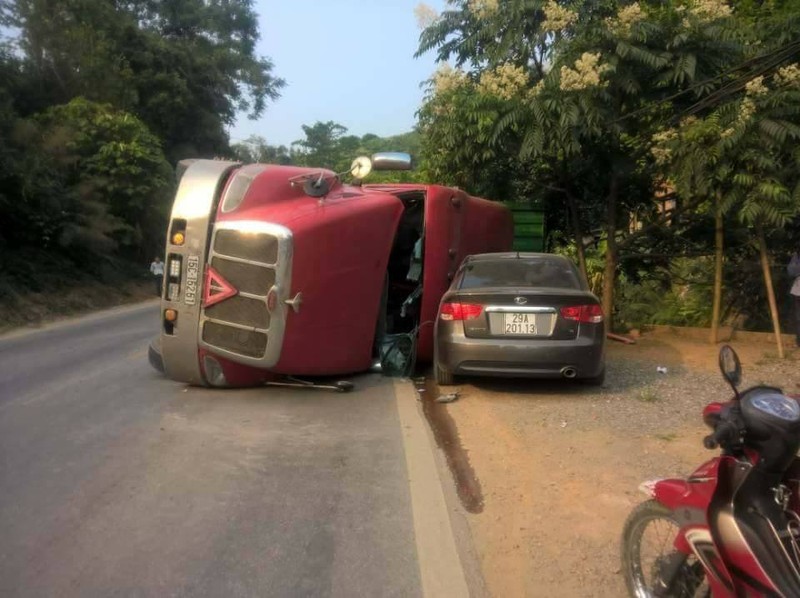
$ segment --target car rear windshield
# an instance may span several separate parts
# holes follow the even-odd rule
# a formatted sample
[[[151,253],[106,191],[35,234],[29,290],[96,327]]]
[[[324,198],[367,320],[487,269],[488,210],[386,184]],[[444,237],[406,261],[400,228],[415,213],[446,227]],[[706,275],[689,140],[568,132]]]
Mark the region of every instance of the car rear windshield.
[[[541,287],[571,289],[581,290],[582,286],[576,270],[572,264],[563,260],[529,259],[508,258],[499,260],[485,260],[470,262],[465,268],[460,287],[464,289],[483,287]]]

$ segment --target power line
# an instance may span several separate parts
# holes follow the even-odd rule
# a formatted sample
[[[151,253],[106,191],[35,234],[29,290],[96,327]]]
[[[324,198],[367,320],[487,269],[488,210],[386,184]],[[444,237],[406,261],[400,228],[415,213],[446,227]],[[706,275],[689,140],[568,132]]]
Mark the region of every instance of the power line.
[[[696,107],[692,113],[696,113],[703,108],[711,105],[710,99],[723,98],[728,94],[733,93],[744,86],[742,82],[769,71],[779,64],[792,57],[796,54],[800,54],[800,39],[787,43],[766,53],[749,59],[714,76],[695,83],[686,88],[654,102],[656,104],[664,104],[672,101],[699,88],[710,85],[718,80],[738,72],[762,61],[779,56],[769,67],[740,76],[688,108],[684,114]],[[615,124],[643,113],[652,109],[652,105],[648,105],[615,119],[611,124]],[[720,94],[724,90],[725,94]],[[703,105],[704,100],[707,104]]]

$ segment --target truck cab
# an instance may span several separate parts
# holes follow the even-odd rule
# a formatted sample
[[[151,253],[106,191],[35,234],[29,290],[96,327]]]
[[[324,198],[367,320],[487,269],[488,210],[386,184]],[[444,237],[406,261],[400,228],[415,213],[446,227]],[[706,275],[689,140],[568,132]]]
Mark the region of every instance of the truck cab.
[[[416,360],[428,361],[432,358],[433,325],[440,300],[463,257],[472,253],[509,250],[514,239],[511,212],[499,203],[473,197],[456,188],[423,184],[364,184],[360,181],[372,167],[385,170],[410,167],[410,156],[389,152],[355,160],[351,174],[357,179],[347,185],[333,171],[293,166],[237,163],[215,160],[196,160],[184,163],[167,231],[159,339],[151,349],[151,361],[173,379],[195,385],[252,386],[285,376],[329,376],[379,368],[387,342],[401,334],[413,341]]]

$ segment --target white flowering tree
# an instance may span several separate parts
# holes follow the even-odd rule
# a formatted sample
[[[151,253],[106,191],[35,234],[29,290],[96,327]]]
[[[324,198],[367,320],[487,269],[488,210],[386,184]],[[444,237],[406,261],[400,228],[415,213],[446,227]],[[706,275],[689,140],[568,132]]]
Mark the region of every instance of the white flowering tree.
[[[460,69],[442,65],[429,81],[428,94],[418,114],[420,131],[422,135],[422,169],[430,179],[466,188],[473,193],[497,199],[511,199],[514,194],[511,186],[522,166],[518,157],[518,135],[508,129],[503,136],[495,136],[496,122],[519,95],[528,89],[528,75],[523,69],[507,63],[477,75],[471,75]]]
[[[729,72],[727,83],[698,104],[716,106],[705,118],[686,118],[677,127],[665,129],[654,136],[652,151],[664,172],[668,173],[682,197],[699,197],[711,200],[715,216],[715,268],[711,342],[716,342],[720,315],[724,253],[723,215],[730,211],[754,231],[779,358],[784,355],[767,241],[769,230],[782,228],[800,213],[800,154],[796,149],[800,136],[800,64],[794,61],[797,50],[792,55],[792,24],[796,35],[800,30],[798,19],[786,19],[779,12],[773,20],[766,19],[759,22],[760,28],[747,27],[748,34],[755,42],[764,39],[772,43],[750,43],[751,55],[745,63],[746,68]]]
[[[740,47],[725,34],[731,10],[720,0],[691,1],[662,4],[651,7],[642,3],[632,3],[583,19],[576,13],[574,19],[566,18],[561,10],[556,16],[559,25],[566,23],[561,42],[555,46],[553,68],[533,90],[529,102],[507,116],[509,122],[525,121],[527,133],[522,145],[523,155],[546,156],[555,141],[565,157],[578,155],[594,162],[608,174],[596,190],[595,200],[604,205],[605,259],[603,282],[603,306],[610,320],[613,316],[615,283],[621,250],[643,232],[638,230],[629,236],[624,226],[630,205],[624,191],[633,179],[644,176],[656,184],[658,173],[648,152],[652,137],[676,111],[714,89],[713,85],[704,85],[741,55]],[[662,213],[655,224],[668,220],[673,215]]]
[[[741,220],[755,231],[770,311],[779,357],[784,357],[780,323],[771,270],[771,260],[767,244],[767,231],[771,228],[781,228],[800,213],[800,153],[797,148],[800,137],[800,65],[792,64],[778,70],[767,84],[761,75],[747,82],[744,96],[736,106],[727,107],[731,124],[721,132],[721,148],[726,154],[734,156],[732,174],[733,184],[731,194]]]
[[[449,0],[447,10],[434,18],[430,11],[417,9],[418,21],[425,26],[421,34],[417,56],[432,50],[436,51],[438,59],[442,62],[452,61],[457,67],[472,71],[480,71],[506,62],[529,69],[533,78],[537,79],[543,76],[552,42],[541,26],[544,19],[543,7],[545,2],[538,0]]]
[[[441,136],[430,148],[443,166],[449,162],[452,145],[467,179],[471,160],[483,155],[482,165],[508,160],[511,151],[519,164],[531,165],[531,184],[563,192],[579,251],[582,227],[596,228],[597,221],[581,222],[574,214],[601,214],[604,236],[603,306],[610,321],[613,317],[615,280],[621,255],[654,231],[670,232],[662,225],[712,209],[722,214],[727,205],[740,204],[743,221],[773,227],[792,215],[792,208],[778,199],[787,195],[760,179],[768,173],[754,174],[754,148],[744,161],[730,162],[702,152],[716,150],[748,131],[730,155],[764,141],[759,135],[790,138],[794,117],[758,119],[771,101],[773,111],[783,109],[777,91],[758,95],[755,82],[745,94],[744,83],[757,75],[753,68],[764,65],[757,57],[765,52],[772,71],[791,62],[800,45],[790,6],[773,21],[782,25],[766,32],[764,15],[780,3],[756,4],[734,0],[601,1],[592,3],[566,0],[451,0],[448,11],[431,20],[421,36],[420,52],[435,48],[441,60],[451,60],[460,68],[461,95],[441,95],[439,103],[429,101],[422,109],[423,133],[440,130],[445,113],[450,139],[461,143],[441,144]],[[686,165],[695,151],[694,183],[681,186],[678,207],[667,213],[658,210],[653,191],[660,185],[674,181],[676,165],[669,154],[691,132],[699,140],[684,152]],[[505,62],[527,73],[527,88],[504,95],[488,84],[476,94],[485,72],[492,71]],[[635,207],[650,215],[642,230],[628,231],[628,215]],[[736,169],[737,193],[727,187],[726,169]],[[720,104],[733,103],[738,115],[725,119]],[[485,113],[489,95],[498,98]],[[706,129],[692,131],[691,123],[701,123]]]

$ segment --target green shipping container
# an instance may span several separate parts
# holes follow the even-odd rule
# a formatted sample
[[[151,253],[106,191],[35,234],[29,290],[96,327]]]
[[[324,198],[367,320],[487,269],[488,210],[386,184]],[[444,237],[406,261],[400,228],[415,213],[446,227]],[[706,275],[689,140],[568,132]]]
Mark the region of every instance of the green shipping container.
[[[503,202],[511,209],[514,222],[514,238],[513,249],[519,251],[529,251],[540,252],[544,250],[545,231],[544,226],[544,212],[538,205],[525,202]]]

